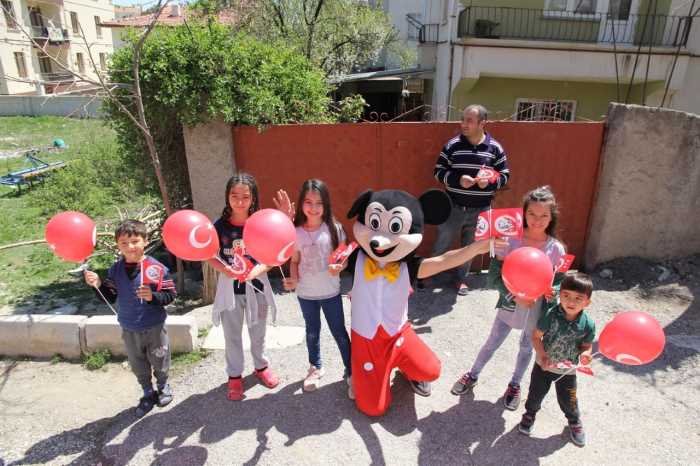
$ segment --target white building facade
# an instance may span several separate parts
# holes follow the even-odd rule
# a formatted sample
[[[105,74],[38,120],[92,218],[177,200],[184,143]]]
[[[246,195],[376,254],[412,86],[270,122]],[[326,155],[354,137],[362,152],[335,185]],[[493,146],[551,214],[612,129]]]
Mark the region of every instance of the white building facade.
[[[0,94],[23,95],[36,95],[59,92],[67,88],[72,79],[64,67],[92,79],[98,78],[94,68],[100,73],[106,72],[109,58],[114,51],[111,30],[100,26],[102,22],[114,19],[114,7],[111,0],[0,0],[2,4],[0,15]],[[30,34],[35,44],[26,35]],[[45,46],[46,54],[40,49]],[[51,57],[59,61],[59,66]]]

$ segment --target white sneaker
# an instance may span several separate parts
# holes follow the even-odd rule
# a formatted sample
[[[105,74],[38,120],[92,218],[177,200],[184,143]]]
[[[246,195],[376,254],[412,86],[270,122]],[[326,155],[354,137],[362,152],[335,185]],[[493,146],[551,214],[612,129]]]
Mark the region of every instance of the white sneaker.
[[[320,380],[323,376],[325,374],[325,370],[322,368],[316,368],[315,366],[311,366],[308,371],[307,375],[303,382],[303,390],[307,392],[315,391],[319,388],[320,384]]]
[[[354,390],[352,385],[352,381],[351,377],[352,376],[346,378],[346,379],[348,386],[348,397],[350,400],[354,400],[355,399],[355,395]]]

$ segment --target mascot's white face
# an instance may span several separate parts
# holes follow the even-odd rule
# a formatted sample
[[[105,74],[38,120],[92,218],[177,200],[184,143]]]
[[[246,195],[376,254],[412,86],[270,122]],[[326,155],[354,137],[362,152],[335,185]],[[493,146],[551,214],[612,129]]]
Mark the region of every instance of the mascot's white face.
[[[374,201],[368,204],[364,213],[363,223],[358,221],[353,224],[353,233],[356,240],[361,247],[372,259],[381,264],[398,261],[405,257],[415,250],[421,242],[423,237],[422,232],[410,233],[414,220],[412,212],[405,206],[396,206],[390,209],[380,202]]]

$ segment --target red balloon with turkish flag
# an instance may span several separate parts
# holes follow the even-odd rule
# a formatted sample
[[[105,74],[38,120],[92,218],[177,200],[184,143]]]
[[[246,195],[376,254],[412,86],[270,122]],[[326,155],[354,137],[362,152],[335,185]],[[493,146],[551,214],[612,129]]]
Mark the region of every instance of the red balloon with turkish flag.
[[[171,215],[163,225],[162,234],[163,240],[168,250],[176,256],[184,260],[193,261],[203,261],[213,258],[219,250],[219,241],[217,232],[210,220],[204,215],[194,210],[180,210]]]
[[[628,365],[641,365],[651,362],[661,354],[665,345],[665,335],[663,329],[657,320],[648,314],[640,311],[627,311],[616,315],[603,329],[599,338],[599,352],[611,360]]]
[[[260,263],[271,266],[279,266],[288,260],[294,252],[294,246],[296,239],[296,232],[292,221],[281,211],[274,209],[263,209],[256,212],[246,220],[243,232],[243,241],[246,253]]]
[[[546,255],[541,250],[531,247],[519,247],[507,255],[503,263],[502,272],[502,278],[505,285],[509,291],[519,298],[531,300],[535,300],[544,294],[551,288],[554,275],[552,263]]]
[[[51,249],[57,256],[64,260],[74,262],[82,262],[88,258],[93,252],[96,242],[96,227],[94,221],[89,217],[81,212],[73,211],[68,211],[56,214],[50,219],[45,228],[45,238]]]

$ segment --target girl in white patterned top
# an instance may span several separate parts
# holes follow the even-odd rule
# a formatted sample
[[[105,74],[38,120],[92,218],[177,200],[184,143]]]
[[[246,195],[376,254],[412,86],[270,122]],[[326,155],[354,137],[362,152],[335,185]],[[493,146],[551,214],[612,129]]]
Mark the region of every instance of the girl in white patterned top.
[[[320,333],[321,323],[320,314],[322,309],[331,333],[335,340],[341,355],[345,368],[345,375],[349,385],[351,375],[350,340],[345,324],[340,288],[339,274],[347,265],[329,264],[329,257],[338,246],[345,243],[345,235],[342,227],[332,215],[328,188],[320,179],[309,179],[302,184],[295,215],[295,221],[297,237],[295,251],[291,261],[290,276],[283,282],[286,290],[296,290],[306,327],[306,339],[310,366],[303,384],[304,391],[312,391],[317,389],[324,374],[320,352]],[[353,395],[349,389],[349,397]]]

